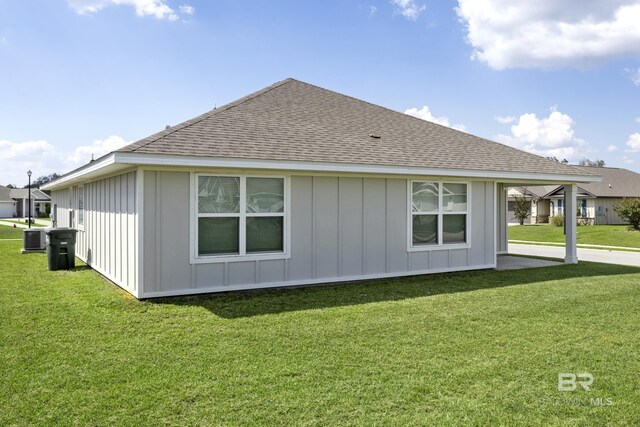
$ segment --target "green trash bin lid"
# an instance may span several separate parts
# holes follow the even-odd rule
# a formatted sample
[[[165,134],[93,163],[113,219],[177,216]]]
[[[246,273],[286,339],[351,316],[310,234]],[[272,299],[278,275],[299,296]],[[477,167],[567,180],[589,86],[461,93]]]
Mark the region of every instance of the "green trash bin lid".
[[[75,243],[76,236],[77,230],[75,229],[63,227],[57,228],[48,228],[44,230],[50,243],[54,244],[62,242],[71,243]]]

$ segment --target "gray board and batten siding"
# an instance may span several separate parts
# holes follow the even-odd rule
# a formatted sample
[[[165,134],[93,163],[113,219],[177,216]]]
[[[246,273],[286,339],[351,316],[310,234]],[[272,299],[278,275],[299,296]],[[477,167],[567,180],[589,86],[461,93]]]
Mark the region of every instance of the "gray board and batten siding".
[[[461,249],[434,248],[426,251],[408,251],[408,180],[398,178],[314,176],[296,175],[290,177],[290,240],[289,257],[284,259],[191,263],[190,251],[192,243],[190,225],[191,217],[192,177],[190,172],[145,170],[143,180],[144,215],[142,275],[145,287],[139,296],[145,298],[162,296],[306,284],[323,283],[493,267],[495,263],[494,183],[490,181],[469,181],[469,246]]]
[[[76,237],[76,255],[90,266],[113,282],[135,295],[137,291],[137,269],[136,180],[136,170],[115,176],[86,183],[81,186],[52,191],[52,202],[57,205],[57,227],[73,227],[78,230]],[[83,214],[78,211],[79,199],[83,202]]]

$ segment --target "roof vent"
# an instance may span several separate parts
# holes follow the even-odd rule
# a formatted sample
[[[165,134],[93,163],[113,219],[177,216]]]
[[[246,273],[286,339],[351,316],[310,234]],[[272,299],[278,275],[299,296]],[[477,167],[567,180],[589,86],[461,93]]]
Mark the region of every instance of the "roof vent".
[[[369,137],[376,139],[380,139],[381,137],[380,135],[372,133],[371,134],[370,132]]]
[[[166,125],[165,128],[165,130],[168,130],[172,127],[170,125]]]

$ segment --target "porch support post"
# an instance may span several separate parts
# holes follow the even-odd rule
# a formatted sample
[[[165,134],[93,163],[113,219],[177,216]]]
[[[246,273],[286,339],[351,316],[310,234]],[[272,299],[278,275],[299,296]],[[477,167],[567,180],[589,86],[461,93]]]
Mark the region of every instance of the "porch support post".
[[[564,209],[565,213],[565,240],[566,249],[565,262],[567,264],[578,264],[577,249],[577,184],[568,184],[564,185],[565,205]]]
[[[497,254],[508,254],[508,236],[507,213],[507,189],[503,183],[496,183],[496,197],[497,201],[496,208],[496,231],[497,235],[496,240],[497,247],[496,250]]]

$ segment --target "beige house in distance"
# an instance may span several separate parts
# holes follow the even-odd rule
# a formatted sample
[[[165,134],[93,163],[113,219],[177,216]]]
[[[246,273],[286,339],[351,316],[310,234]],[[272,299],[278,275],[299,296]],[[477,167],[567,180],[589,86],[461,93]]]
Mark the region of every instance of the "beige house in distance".
[[[0,186],[0,218],[27,217],[29,212],[29,189],[18,189]],[[31,188],[31,200],[32,208],[31,213],[32,217],[38,217],[38,214],[46,212],[50,207],[51,199],[49,195],[36,188]]]
[[[640,198],[640,174],[623,168],[573,166],[587,172],[596,173],[603,177],[601,182],[582,183],[578,186],[577,193],[578,206],[577,207],[578,221],[583,224],[600,225],[616,225],[625,224],[624,220],[615,213],[614,207],[626,198]],[[548,217],[556,215],[563,215],[564,209],[564,192],[562,186],[530,186],[509,188],[509,223],[518,223],[513,214],[513,205],[516,196],[524,195],[531,204],[531,215],[527,221],[533,224],[548,222]]]

